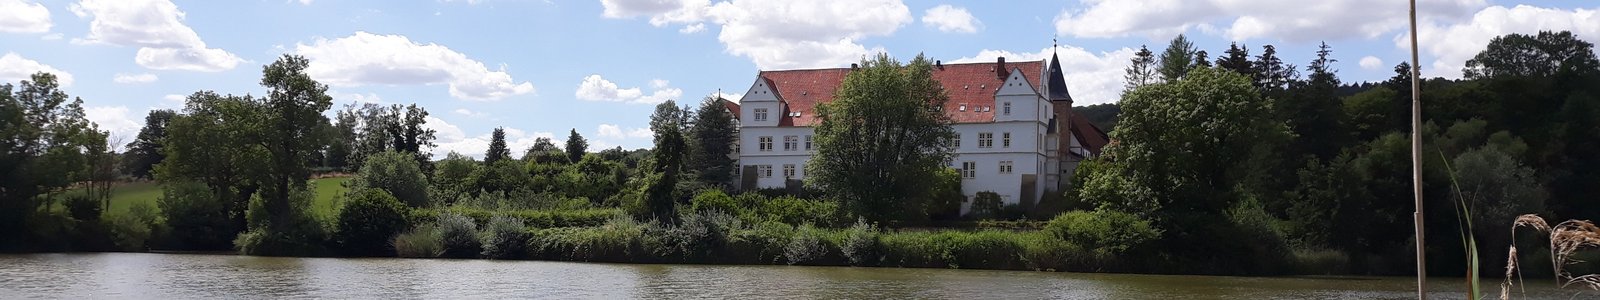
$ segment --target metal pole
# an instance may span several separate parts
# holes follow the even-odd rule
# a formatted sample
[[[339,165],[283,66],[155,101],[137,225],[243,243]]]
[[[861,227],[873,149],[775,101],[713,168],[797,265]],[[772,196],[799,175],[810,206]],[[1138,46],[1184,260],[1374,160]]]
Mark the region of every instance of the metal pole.
[[[1425,245],[1423,215],[1423,208],[1421,142],[1420,67],[1418,63],[1418,36],[1416,18],[1416,0],[1410,0],[1411,60],[1412,102],[1411,151],[1413,167],[1413,187],[1415,206],[1415,210],[1413,214],[1414,222],[1417,268],[1416,272],[1417,280],[1417,299],[1427,299]]]

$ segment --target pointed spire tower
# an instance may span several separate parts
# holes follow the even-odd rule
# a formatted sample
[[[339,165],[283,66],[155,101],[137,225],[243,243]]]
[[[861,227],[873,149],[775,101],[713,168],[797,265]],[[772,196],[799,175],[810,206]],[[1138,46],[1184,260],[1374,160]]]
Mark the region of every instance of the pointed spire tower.
[[[1045,95],[1058,106],[1062,106],[1071,107],[1072,101],[1071,97],[1065,82],[1058,56],[1055,49],[1060,47],[1053,43],[1052,54],[1048,68],[1044,77],[1047,81],[1045,84]]]

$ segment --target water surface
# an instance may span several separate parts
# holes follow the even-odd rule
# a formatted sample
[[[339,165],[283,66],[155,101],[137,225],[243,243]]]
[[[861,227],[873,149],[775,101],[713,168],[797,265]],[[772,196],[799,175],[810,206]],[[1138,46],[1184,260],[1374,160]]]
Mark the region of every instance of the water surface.
[[[622,298],[681,299],[712,298],[763,299],[1300,299],[1402,299],[1414,297],[1412,278],[1277,278],[1064,273],[929,269],[766,266],[664,265],[576,263],[564,262],[416,259],[278,258],[224,255],[100,253],[92,254],[50,254],[0,255],[0,298],[157,299],[280,298],[382,298],[386,299],[501,298],[618,299]],[[1588,299],[1600,297],[1600,293],[1554,290],[1547,279],[1530,281],[1529,298]],[[1435,298],[1462,298],[1460,279],[1440,279],[1435,281]],[[1497,297],[1497,284],[1489,295]]]

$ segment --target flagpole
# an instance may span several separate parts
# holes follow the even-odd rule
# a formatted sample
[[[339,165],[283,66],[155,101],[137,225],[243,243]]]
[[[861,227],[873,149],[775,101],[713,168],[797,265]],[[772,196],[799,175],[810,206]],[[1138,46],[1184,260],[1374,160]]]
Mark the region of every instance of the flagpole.
[[[1420,93],[1420,67],[1418,63],[1418,36],[1416,18],[1416,0],[1410,0],[1411,60],[1412,101],[1411,148],[1413,168],[1413,186],[1415,210],[1413,214],[1415,238],[1417,267],[1416,271],[1417,281],[1417,299],[1426,299],[1427,290],[1426,281],[1426,264],[1423,213],[1422,175],[1421,162],[1421,116]]]

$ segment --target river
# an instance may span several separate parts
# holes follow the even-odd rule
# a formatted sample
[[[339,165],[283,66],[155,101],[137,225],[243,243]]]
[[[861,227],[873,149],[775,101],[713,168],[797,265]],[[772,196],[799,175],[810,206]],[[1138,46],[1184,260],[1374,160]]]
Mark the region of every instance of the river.
[[[300,298],[375,298],[392,299],[497,298],[616,299],[628,298],[673,299],[729,298],[742,299],[1276,299],[1402,299],[1414,296],[1412,278],[1278,278],[1067,273],[930,269],[764,266],[607,264],[562,262],[418,259],[279,258],[223,255],[118,253],[0,255],[0,298],[139,299]],[[1535,298],[1596,298],[1600,293],[1554,290],[1547,279],[1533,281],[1528,296]],[[1436,298],[1462,298],[1460,279],[1438,280]],[[1489,295],[1498,296],[1498,281],[1490,281]]]

